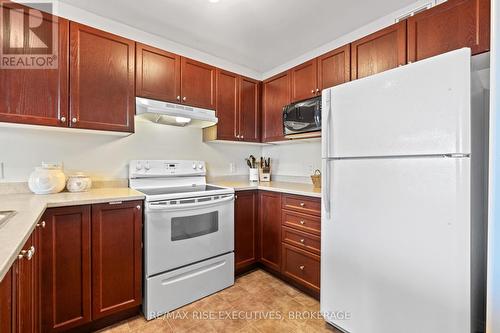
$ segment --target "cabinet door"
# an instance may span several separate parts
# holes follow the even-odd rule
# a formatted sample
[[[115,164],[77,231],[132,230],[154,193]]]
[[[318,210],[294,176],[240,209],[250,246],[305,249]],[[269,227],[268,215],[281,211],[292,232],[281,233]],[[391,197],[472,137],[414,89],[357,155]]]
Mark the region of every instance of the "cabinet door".
[[[235,266],[236,270],[241,270],[257,262],[256,236],[257,230],[257,195],[255,191],[242,191],[236,193],[235,208]]]
[[[263,133],[262,137],[262,141],[276,141],[284,139],[283,128],[283,107],[290,103],[290,79],[289,72],[285,72],[277,75],[264,81],[263,86],[263,112],[262,129]]]
[[[42,332],[54,332],[63,331],[91,321],[91,288],[90,279],[91,275],[90,250],[90,205],[55,208],[51,208],[47,210],[42,218],[46,225],[42,232],[42,293],[41,300]]]
[[[423,12],[419,13],[408,19],[408,60],[412,62],[464,47],[470,47],[473,55],[490,50],[490,0],[450,0]]]
[[[217,70],[217,106],[216,110],[218,119],[217,128],[217,139],[224,140],[239,140],[238,117],[238,103],[239,91],[239,75],[221,70]]]
[[[279,193],[269,192],[260,192],[259,208],[260,214],[259,220],[260,228],[259,232],[260,236],[260,257],[262,264],[277,271],[280,271],[281,261],[281,196]]]
[[[249,142],[260,142],[260,106],[259,81],[244,77],[240,77],[239,84],[239,90],[240,94],[239,103],[239,134],[241,140]]]
[[[378,73],[406,64],[406,20],[387,27],[352,43],[351,46],[351,80],[358,79]]]
[[[142,97],[165,101],[176,102],[180,102],[180,56],[175,54],[151,47],[137,42],[136,47],[136,95]]]
[[[290,70],[291,78],[291,97],[292,101],[297,101],[313,97],[317,95],[319,91],[317,80],[317,59],[313,59],[305,63],[299,65],[295,67]]]
[[[36,272],[35,274],[36,266],[34,258],[37,255],[35,245],[35,238],[33,233],[28,239],[22,248],[21,257],[17,259],[13,266],[14,272],[14,318],[14,332],[36,332],[35,317],[36,306],[35,293],[36,284],[35,282]]]
[[[216,69],[212,66],[183,57],[181,59],[181,90],[182,102],[192,106],[210,109],[216,109]]]
[[[318,85],[320,90],[328,88],[350,81],[350,44],[344,46],[329,52],[317,58],[318,66]]]
[[[116,312],[130,308],[141,304],[142,296],[142,201],[129,201],[129,202],[92,205],[92,316],[94,320]]]
[[[135,43],[130,40],[93,28],[73,22],[70,22],[70,126],[78,128],[129,132],[133,132],[134,128],[135,100]]]
[[[68,28],[69,24],[67,20],[38,11],[30,12],[29,8],[17,3],[1,2],[2,14],[5,19],[0,19],[4,33],[0,38],[0,42],[7,46],[10,39],[24,40],[22,51],[15,52],[28,55],[40,50],[28,47],[34,36],[48,37],[52,33],[51,44],[48,49],[51,53],[50,47],[57,48],[57,68],[49,69],[28,69],[22,68],[16,69],[0,67],[0,121],[40,125],[61,126],[67,126],[68,110],[68,67],[67,63],[68,41]],[[9,21],[7,17],[11,11],[23,16],[24,22],[35,19],[34,13],[41,13],[41,24],[36,28],[36,36],[30,30],[21,25],[6,26]],[[8,40],[3,40],[4,36]]]
[[[14,289],[13,288],[13,268],[11,268],[0,282],[0,333],[9,333],[13,332],[13,325],[12,321],[13,311],[13,301],[12,297]]]

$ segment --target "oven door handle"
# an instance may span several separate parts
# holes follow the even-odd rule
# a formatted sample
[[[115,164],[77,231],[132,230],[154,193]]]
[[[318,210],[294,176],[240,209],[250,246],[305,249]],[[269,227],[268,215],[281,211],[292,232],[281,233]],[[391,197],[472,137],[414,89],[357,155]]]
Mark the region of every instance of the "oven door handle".
[[[182,210],[188,208],[197,208],[210,206],[232,201],[234,200],[234,195],[229,195],[229,196],[214,200],[191,203],[183,204],[168,205],[164,205],[156,203],[148,203],[148,210],[153,211],[167,211]]]

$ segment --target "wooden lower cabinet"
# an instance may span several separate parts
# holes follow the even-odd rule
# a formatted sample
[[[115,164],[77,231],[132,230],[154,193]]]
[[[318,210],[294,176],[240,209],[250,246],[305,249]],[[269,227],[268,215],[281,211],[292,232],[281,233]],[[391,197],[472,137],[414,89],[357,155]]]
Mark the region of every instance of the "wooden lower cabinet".
[[[257,191],[241,191],[236,193],[235,208],[235,262],[235,271],[242,271],[253,266],[257,261],[258,256],[257,249],[257,218],[258,196]]]
[[[282,268],[281,273],[285,276],[309,288],[318,293],[320,290],[320,256],[288,244],[283,244],[282,249]]]
[[[0,333],[9,333],[13,332],[13,321],[12,323],[13,309],[13,272],[14,268],[11,268],[3,278],[0,282]]]
[[[141,304],[142,296],[142,201],[130,201],[116,204],[108,203],[92,205],[92,238],[91,242],[92,262],[92,319],[94,320]]]
[[[48,209],[42,218],[46,225],[42,234],[42,303],[41,311],[42,325],[42,332],[59,332],[91,322],[91,273],[90,260],[91,210],[89,205],[84,206],[74,206]]]
[[[263,191],[259,193],[259,218],[260,258],[260,262],[265,266],[276,271],[280,271],[281,263],[281,193]]]
[[[44,224],[41,235],[42,266],[41,273],[41,314],[42,332],[58,332],[76,329],[109,315],[138,306],[141,302],[142,275],[142,201],[131,201],[130,202],[75,206],[47,209],[40,224]]]

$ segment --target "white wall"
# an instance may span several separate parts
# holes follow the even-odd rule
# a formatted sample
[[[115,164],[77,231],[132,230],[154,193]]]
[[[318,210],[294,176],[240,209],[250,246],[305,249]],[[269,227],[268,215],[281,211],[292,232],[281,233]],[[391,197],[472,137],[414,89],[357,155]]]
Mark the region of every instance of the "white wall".
[[[500,4],[500,0],[492,0],[491,21],[492,34],[491,35],[491,63],[490,86],[490,160],[489,201],[488,250],[488,283],[487,328],[487,333],[496,333],[500,332],[500,118],[499,114],[500,102]]]
[[[277,180],[301,181],[301,178],[306,178],[302,181],[310,182],[309,176],[316,169],[321,169],[321,143],[319,139],[312,141],[297,141],[288,143],[269,146],[264,146],[262,149],[262,155],[265,157],[271,157],[272,161],[272,175],[280,177]]]
[[[248,172],[244,158],[251,154],[260,157],[261,147],[254,145],[241,145],[222,143],[202,143],[202,129],[190,128],[183,128],[162,125],[136,120],[136,133],[129,136],[123,137],[106,134],[98,134],[87,131],[78,131],[30,128],[0,128],[0,162],[4,162],[4,178],[0,180],[6,182],[26,181],[31,171],[43,161],[58,162],[64,162],[65,172],[82,171],[86,172],[96,179],[128,178],[127,169],[128,161],[132,159],[197,159],[206,161],[209,176],[247,174]],[[236,163],[236,172],[230,174],[229,163]]]

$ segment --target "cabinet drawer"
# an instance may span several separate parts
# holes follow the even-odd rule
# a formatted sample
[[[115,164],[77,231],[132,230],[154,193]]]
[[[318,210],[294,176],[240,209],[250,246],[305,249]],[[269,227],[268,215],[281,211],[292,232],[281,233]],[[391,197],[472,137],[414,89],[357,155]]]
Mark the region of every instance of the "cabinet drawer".
[[[314,198],[301,196],[291,195],[284,195],[282,202],[282,208],[292,210],[303,213],[311,214],[321,216],[321,202],[319,198]]]
[[[303,214],[291,211],[283,210],[282,213],[282,224],[289,227],[310,233],[317,235],[320,235],[321,227],[321,221],[320,217]]]
[[[283,259],[282,266],[282,274],[319,293],[320,283],[320,258],[319,256],[300,249],[296,247],[283,243],[282,246],[282,255]]]
[[[320,253],[320,244],[321,244],[319,236],[309,234],[301,231],[286,227],[283,227],[282,232],[282,241],[291,245],[293,245],[304,250],[306,250],[319,255]]]

